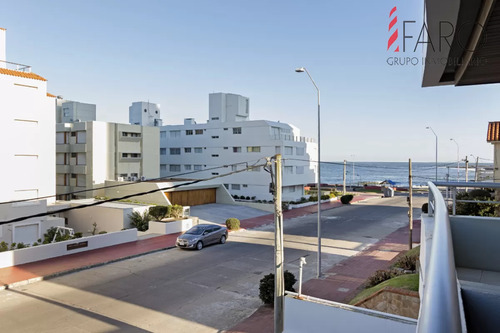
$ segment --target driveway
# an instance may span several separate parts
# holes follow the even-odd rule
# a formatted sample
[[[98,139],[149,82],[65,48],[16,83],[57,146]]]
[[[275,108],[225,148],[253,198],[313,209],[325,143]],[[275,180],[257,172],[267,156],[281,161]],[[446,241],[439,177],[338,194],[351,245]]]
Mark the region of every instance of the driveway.
[[[201,223],[210,223],[225,224],[226,219],[231,218],[236,218],[240,220],[271,214],[271,213],[261,210],[249,207],[236,205],[220,204],[207,204],[205,205],[199,205],[190,207],[192,217],[193,216],[199,217]]]

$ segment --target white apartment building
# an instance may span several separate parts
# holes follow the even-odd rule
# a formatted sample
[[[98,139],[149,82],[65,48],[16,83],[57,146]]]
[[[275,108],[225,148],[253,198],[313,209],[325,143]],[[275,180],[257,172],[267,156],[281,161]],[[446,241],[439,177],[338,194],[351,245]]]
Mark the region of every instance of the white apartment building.
[[[2,186],[0,192],[0,221],[6,221],[19,217],[47,212],[47,204],[55,201],[54,197],[43,200],[34,200],[25,202],[9,203],[15,200],[34,199],[42,197],[55,195],[55,123],[54,119],[55,109],[55,98],[47,92],[47,80],[41,76],[31,72],[30,66],[7,62],[6,57],[6,30],[0,28],[0,139],[2,143],[2,161],[0,169],[2,177]],[[11,224],[0,224],[0,241],[32,243],[42,236],[47,228],[54,225],[64,225],[64,219],[48,217],[38,217]]]
[[[160,105],[158,104],[147,102],[133,102],[129,109],[129,123],[136,125],[157,127],[162,126],[162,121],[160,118]]]
[[[207,123],[198,124],[191,118],[185,119],[184,124],[162,126],[160,130],[160,176],[199,179],[220,175],[245,168],[252,165],[265,163],[265,158],[280,153],[283,157],[283,200],[296,200],[304,195],[304,185],[316,182],[316,164],[309,161],[311,156],[316,156],[317,145],[312,140],[300,136],[300,129],[289,124],[264,120],[249,120],[249,98],[234,94],[215,93],[209,95],[209,119]],[[260,166],[249,171],[233,174],[219,179],[232,195],[242,196],[262,200],[271,200],[272,196],[269,191],[271,180],[270,174]]]
[[[57,96],[56,103],[56,123],[68,123],[75,122],[96,121],[96,104],[83,103],[74,101],[65,100]]]
[[[67,200],[74,198],[89,198],[99,194],[94,190],[72,195],[64,195],[71,192],[95,188],[103,185],[106,180],[132,181],[142,179],[151,179],[159,177],[159,128],[135,125],[94,121],[84,122],[57,124],[56,133],[56,170],[57,194],[59,198]]]

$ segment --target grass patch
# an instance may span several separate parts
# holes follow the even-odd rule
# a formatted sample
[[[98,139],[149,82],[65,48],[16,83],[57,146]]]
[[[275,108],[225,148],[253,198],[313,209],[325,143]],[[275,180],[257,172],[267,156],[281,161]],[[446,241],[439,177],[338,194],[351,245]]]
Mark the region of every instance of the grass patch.
[[[388,280],[381,283],[373,287],[366,289],[362,291],[353,298],[353,299],[348,303],[352,305],[363,299],[368,297],[387,286],[415,291],[418,291],[419,285],[419,274],[404,274],[406,275],[401,275]]]

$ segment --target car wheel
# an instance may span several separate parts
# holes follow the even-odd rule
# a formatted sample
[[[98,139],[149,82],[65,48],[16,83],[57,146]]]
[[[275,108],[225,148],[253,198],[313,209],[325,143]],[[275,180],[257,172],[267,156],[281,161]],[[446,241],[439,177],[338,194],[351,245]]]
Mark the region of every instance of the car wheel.
[[[201,250],[203,248],[203,244],[200,240],[196,245],[196,249],[199,250]]]
[[[224,235],[222,235],[220,239],[220,242],[221,244],[225,244],[226,240],[226,236]]]

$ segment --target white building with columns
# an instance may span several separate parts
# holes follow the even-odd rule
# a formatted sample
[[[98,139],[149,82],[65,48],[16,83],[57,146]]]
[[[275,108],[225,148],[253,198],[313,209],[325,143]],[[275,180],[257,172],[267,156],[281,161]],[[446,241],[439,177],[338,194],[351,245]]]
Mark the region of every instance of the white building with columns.
[[[165,177],[201,179],[223,174],[253,165],[265,163],[265,158],[280,153],[283,157],[283,200],[296,200],[304,196],[304,185],[316,182],[316,163],[311,162],[311,157],[317,154],[317,144],[311,139],[300,136],[300,130],[295,126],[284,123],[265,120],[249,120],[249,98],[240,95],[223,93],[214,93],[209,95],[209,119],[207,123],[197,123],[193,118],[186,118],[183,125],[169,125],[160,127],[160,176]],[[233,174],[219,179],[233,196],[254,198],[258,200],[271,200],[272,196],[269,191],[271,180],[270,174],[260,166],[249,171]]]
[[[55,202],[55,114],[56,104],[54,96],[47,93],[47,80],[41,76],[32,72],[30,66],[7,62],[6,57],[6,30],[0,28],[0,139],[2,143],[2,163],[0,169],[3,180],[0,192],[0,223],[19,217],[47,212],[47,203]],[[50,217],[38,217],[19,222],[0,225],[0,241],[31,243],[39,239],[48,228],[55,225],[64,225],[64,219]],[[10,203],[14,200],[34,199],[29,201]],[[53,196],[43,200],[36,199],[45,196]]]

